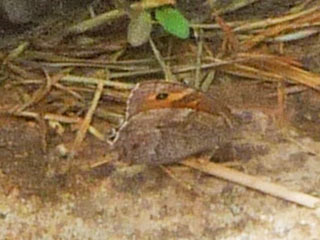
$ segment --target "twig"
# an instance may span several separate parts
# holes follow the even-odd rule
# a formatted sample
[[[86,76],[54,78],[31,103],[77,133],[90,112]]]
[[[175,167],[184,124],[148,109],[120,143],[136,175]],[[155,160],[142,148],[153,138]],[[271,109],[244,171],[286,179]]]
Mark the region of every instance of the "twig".
[[[315,208],[320,206],[320,199],[307,194],[287,189],[287,188],[274,183],[264,181],[258,177],[251,176],[237,171],[211,162],[202,160],[203,161],[190,158],[182,162],[182,164],[201,171],[226,180],[242,185],[279,198],[296,203],[297,204],[311,208]]]

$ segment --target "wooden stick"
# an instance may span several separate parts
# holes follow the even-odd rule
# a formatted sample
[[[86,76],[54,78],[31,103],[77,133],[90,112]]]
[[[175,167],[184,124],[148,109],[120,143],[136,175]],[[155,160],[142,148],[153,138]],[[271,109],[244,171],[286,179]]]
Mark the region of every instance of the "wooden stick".
[[[263,180],[258,177],[251,176],[237,171],[211,162],[199,159],[194,159],[190,158],[182,162],[182,164],[223,179],[242,185],[279,198],[296,203],[297,204],[311,208],[315,208],[320,206],[320,199],[307,194],[287,189],[287,188],[274,183],[268,182]]]

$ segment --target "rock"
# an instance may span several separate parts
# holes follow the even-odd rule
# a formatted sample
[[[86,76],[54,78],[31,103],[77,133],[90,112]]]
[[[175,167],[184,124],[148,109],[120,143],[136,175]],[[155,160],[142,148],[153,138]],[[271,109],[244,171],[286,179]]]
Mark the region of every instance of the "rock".
[[[39,17],[48,14],[56,13],[63,10],[65,8],[70,8],[74,9],[75,7],[82,6],[92,1],[89,0],[81,1],[71,0],[4,0],[0,3],[0,7],[1,11],[0,14],[2,19],[6,19],[15,24],[23,24],[35,21]]]

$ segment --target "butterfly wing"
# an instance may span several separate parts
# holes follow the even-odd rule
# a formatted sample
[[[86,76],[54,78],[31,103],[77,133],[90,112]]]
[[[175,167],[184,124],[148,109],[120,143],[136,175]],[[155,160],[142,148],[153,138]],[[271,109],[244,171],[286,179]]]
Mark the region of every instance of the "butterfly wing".
[[[155,109],[144,112],[141,112],[131,117],[120,129],[117,137],[114,142],[114,147],[118,152],[121,160],[132,163],[145,163],[154,165],[177,162],[182,160],[186,157],[214,149],[225,133],[225,128],[224,120],[210,114],[195,111],[192,109]]]

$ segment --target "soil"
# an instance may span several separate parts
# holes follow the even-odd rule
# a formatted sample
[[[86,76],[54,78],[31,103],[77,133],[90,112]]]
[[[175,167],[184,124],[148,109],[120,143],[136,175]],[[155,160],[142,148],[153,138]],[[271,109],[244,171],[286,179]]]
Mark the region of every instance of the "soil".
[[[320,209],[309,209],[199,172],[177,164],[167,166],[178,180],[169,176],[162,168],[153,166],[119,168],[113,164],[105,165],[86,171],[80,167],[98,161],[111,153],[108,143],[88,134],[71,161],[63,151],[73,145],[76,130],[68,125],[62,126],[65,132],[61,133],[46,121],[29,117],[14,117],[9,114],[1,114],[0,119],[0,239],[187,239],[209,239],[226,240],[245,239],[256,240],[272,239],[295,240],[303,239],[318,240],[320,235]],[[211,87],[207,94],[220,98],[234,113],[249,116],[248,124],[242,129],[242,137],[220,149],[211,160],[225,164],[230,164],[240,171],[272,181],[291,189],[320,197],[320,119],[320,95],[316,90],[306,88],[302,91],[288,95],[285,104],[285,112],[281,112],[276,93],[277,84],[249,80],[229,75],[221,74],[218,82]],[[311,37],[288,44],[284,53],[300,59],[311,72],[319,72],[319,39],[319,34]],[[24,87],[6,82],[0,86],[0,108],[6,109],[22,103]],[[56,96],[48,95],[35,106],[30,107],[30,111],[42,113],[59,109],[51,104]],[[97,117],[94,120],[95,127],[105,134],[110,134],[112,124]],[[293,0],[290,6],[283,3],[283,1],[272,1],[273,8],[268,4],[272,16],[278,15],[279,11],[276,4],[285,9],[297,3]],[[258,10],[248,7],[242,14],[259,14],[259,10],[264,7],[260,5]],[[65,97],[65,103],[76,112],[80,108]],[[125,105],[120,99],[116,108],[119,113],[124,113]],[[108,98],[103,98],[100,110],[110,107]],[[192,190],[186,189],[184,183],[191,184]]]

